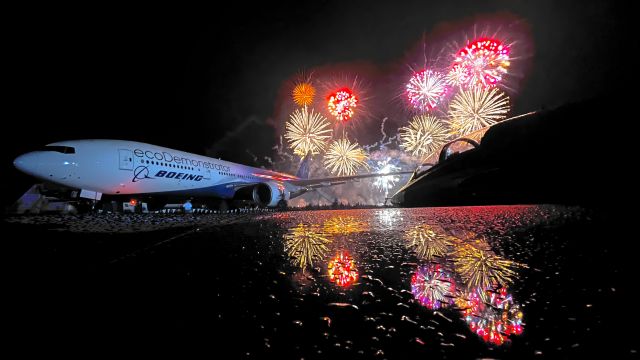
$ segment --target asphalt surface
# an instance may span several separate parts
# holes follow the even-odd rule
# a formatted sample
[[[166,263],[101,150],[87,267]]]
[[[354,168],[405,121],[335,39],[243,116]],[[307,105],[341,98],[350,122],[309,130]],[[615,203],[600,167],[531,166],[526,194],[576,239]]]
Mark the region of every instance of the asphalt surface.
[[[632,254],[607,216],[585,208],[544,205],[526,206],[349,210],[220,215],[113,215],[10,217],[3,222],[5,264],[9,265],[7,316],[12,342],[29,344],[22,352],[43,350],[33,344],[48,343],[47,352],[69,354],[90,343],[90,355],[127,348],[160,350],[181,347],[215,358],[290,358],[294,359],[361,358],[582,358],[596,353],[619,357],[635,357],[638,350],[636,332],[627,326],[632,315]]]

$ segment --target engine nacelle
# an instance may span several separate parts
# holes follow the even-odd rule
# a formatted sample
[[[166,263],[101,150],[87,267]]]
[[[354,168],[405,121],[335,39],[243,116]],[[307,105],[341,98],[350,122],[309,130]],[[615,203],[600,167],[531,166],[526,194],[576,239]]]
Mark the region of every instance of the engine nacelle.
[[[261,183],[252,186],[248,186],[238,190],[233,199],[240,200],[250,200],[261,206],[273,207],[277,206],[280,200],[289,200],[290,196],[289,192],[284,190],[284,188],[281,190],[278,183],[273,182],[267,182]]]

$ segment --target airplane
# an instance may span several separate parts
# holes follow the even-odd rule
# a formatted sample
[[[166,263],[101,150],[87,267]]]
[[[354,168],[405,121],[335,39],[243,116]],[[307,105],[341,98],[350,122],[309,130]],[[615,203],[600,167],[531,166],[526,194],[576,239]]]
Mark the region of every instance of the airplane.
[[[371,177],[408,174],[413,172],[399,172],[392,174],[370,174],[308,179],[310,154],[304,158],[295,176],[279,172],[262,169],[141,142],[119,140],[88,139],[51,143],[38,150],[19,155],[14,161],[14,166],[21,171],[42,180],[80,191],[79,197],[99,201],[103,194],[119,197],[149,196],[165,198],[183,198],[198,197],[218,199],[218,207],[222,210],[228,209],[230,201],[244,200],[262,207],[287,207],[287,201],[317,188],[342,184],[350,180]]]

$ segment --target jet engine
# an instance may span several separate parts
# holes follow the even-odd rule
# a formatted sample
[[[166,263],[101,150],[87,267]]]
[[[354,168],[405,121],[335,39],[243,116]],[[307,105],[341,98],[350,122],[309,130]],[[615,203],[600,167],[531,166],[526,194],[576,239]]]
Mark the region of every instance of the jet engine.
[[[289,192],[284,190],[283,186],[273,182],[266,182],[244,187],[236,191],[234,198],[236,200],[250,200],[261,206],[274,207],[278,205],[279,201],[283,200],[287,201],[290,197]]]

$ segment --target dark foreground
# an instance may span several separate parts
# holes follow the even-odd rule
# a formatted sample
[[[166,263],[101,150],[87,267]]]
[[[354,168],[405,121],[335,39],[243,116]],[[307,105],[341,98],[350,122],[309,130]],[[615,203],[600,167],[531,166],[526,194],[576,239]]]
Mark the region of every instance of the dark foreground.
[[[633,282],[630,250],[603,214],[580,208],[549,206],[486,207],[356,210],[213,216],[185,220],[184,226],[165,226],[156,231],[130,224],[141,218],[117,218],[134,231],[127,233],[97,233],[87,224],[113,222],[101,214],[90,221],[85,218],[5,222],[3,226],[18,236],[4,237],[5,263],[11,264],[11,277],[18,285],[3,295],[11,300],[5,308],[9,318],[10,343],[21,344],[22,352],[72,353],[89,344],[89,356],[132,347],[144,352],[178,348],[220,358],[351,358],[583,358],[598,353],[616,358],[638,356],[634,300],[630,292]],[[149,214],[146,223],[180,222]]]

